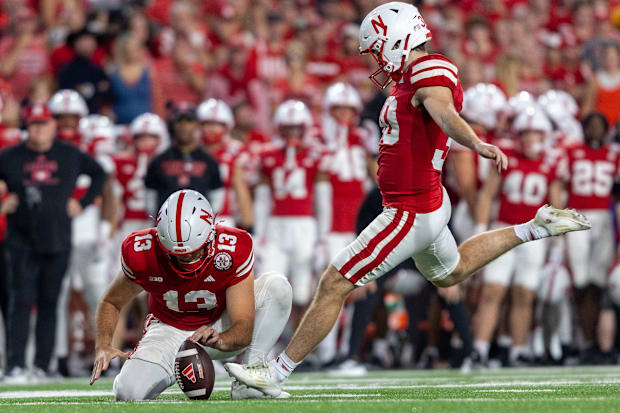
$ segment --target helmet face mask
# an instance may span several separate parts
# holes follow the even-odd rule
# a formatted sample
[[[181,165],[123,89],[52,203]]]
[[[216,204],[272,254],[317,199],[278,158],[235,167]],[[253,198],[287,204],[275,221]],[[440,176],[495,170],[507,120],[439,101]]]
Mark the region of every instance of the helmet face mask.
[[[280,125],[279,130],[280,135],[284,140],[288,146],[296,147],[301,145],[305,132],[305,129],[303,125],[294,125]]]
[[[228,129],[226,125],[222,123],[216,121],[212,121],[208,120],[201,123],[202,135],[203,143],[207,145],[215,145],[220,143],[223,139]]]
[[[156,150],[160,143],[160,139],[157,135],[145,133],[134,135],[134,146],[136,151],[140,154],[146,154],[151,155],[155,154]]]
[[[526,158],[531,159],[535,159],[539,157],[542,153],[544,149],[545,132],[537,130],[525,130],[519,134],[519,140],[518,144],[520,151]]]

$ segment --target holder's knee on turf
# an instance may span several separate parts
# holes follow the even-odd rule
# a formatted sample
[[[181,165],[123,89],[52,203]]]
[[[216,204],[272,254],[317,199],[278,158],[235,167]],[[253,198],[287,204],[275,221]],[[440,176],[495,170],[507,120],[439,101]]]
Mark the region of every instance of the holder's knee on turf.
[[[121,371],[114,380],[113,389],[116,401],[130,401],[151,400],[155,399],[168,387],[172,384],[173,380],[164,369],[164,368],[154,363],[138,359],[130,359],[125,362]]]

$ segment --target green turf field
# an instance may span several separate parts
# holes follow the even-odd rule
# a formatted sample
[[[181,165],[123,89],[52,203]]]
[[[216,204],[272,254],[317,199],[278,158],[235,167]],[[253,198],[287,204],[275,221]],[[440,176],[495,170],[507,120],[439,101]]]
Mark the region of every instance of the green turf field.
[[[380,371],[358,379],[320,374],[294,374],[286,387],[294,398],[286,400],[229,401],[230,380],[217,380],[214,392],[209,401],[189,401],[175,385],[153,402],[119,403],[113,401],[111,379],[105,378],[90,387],[85,379],[24,386],[11,386],[0,384],[0,412],[141,412],[157,413],[162,412],[284,412],[288,413],[319,412],[431,412],[473,412],[477,413],[496,412],[518,412],[523,413],[546,412],[560,413],[569,412],[620,412],[620,368],[545,368],[500,370],[467,375],[445,370],[423,371]]]

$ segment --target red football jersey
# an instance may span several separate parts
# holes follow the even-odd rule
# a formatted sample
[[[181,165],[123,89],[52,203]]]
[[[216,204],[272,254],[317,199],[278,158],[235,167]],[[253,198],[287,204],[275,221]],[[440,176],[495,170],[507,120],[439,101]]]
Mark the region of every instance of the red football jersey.
[[[122,198],[124,210],[124,219],[147,220],[149,216],[146,211],[146,204],[145,197],[146,189],[144,184],[144,180],[149,162],[151,158],[146,154],[136,154],[124,153],[113,156],[113,160],[115,165],[116,179],[123,188]]]
[[[185,330],[193,330],[201,326],[215,322],[226,308],[226,289],[240,282],[249,276],[253,268],[254,259],[251,236],[245,231],[220,225],[216,225],[215,254],[211,261],[195,278],[189,279],[181,278],[173,269],[169,257],[157,240],[157,228],[151,228],[132,233],[124,241],[121,248],[122,267],[126,276],[149,293],[149,307],[154,316],[173,327]]]
[[[225,193],[222,208],[219,214],[225,216],[233,216],[234,204],[234,198],[232,184],[232,174],[238,162],[245,162],[249,158],[243,150],[244,145],[239,141],[231,139],[226,139],[221,142],[219,149],[210,154],[215,158],[219,165],[220,169],[220,175]]]
[[[537,159],[527,159],[518,152],[511,149],[503,149],[508,159],[508,168],[502,171],[502,185],[500,191],[498,221],[508,224],[514,225],[526,222],[534,217],[538,209],[547,202],[549,185],[556,177],[556,159],[548,156],[542,156]]]
[[[456,66],[444,56],[432,54],[416,60],[408,67],[400,81],[394,86],[381,111],[379,121],[383,131],[380,144],[378,160],[378,182],[383,198],[384,205],[422,213],[432,212],[441,206],[443,197],[441,178],[443,164],[449,149],[450,141],[447,136],[422,107],[414,107],[411,103],[412,98],[419,88],[435,86],[443,86],[451,90],[455,108],[459,112],[462,107],[463,91],[459,80]]]
[[[580,210],[597,209],[607,209],[611,202],[611,194],[615,178],[617,177],[619,170],[618,164],[620,160],[620,148],[613,144],[607,144],[596,150],[584,143],[578,143],[565,148],[565,155],[560,163],[559,176],[568,183],[568,207]]]
[[[356,128],[340,127],[330,148],[334,149],[330,151],[328,164],[332,191],[332,232],[355,232],[355,223],[359,207],[364,197],[364,183],[368,176],[367,167],[368,154],[363,144],[360,131]]]
[[[314,216],[313,204],[314,198],[314,185],[317,174],[322,171],[327,172],[325,152],[318,148],[307,146],[302,146],[298,148],[288,147],[281,145],[274,145],[261,155],[261,173],[270,179],[272,202],[272,216]]]

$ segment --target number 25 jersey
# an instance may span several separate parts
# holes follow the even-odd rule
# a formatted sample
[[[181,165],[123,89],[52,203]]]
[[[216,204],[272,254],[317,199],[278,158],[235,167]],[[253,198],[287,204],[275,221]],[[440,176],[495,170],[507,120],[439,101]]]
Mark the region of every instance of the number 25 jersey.
[[[407,69],[399,82],[395,84],[381,111],[379,120],[382,131],[378,160],[378,184],[386,206],[422,213],[432,212],[442,205],[443,197],[443,188],[441,184],[441,173],[443,164],[449,149],[450,140],[423,107],[414,107],[411,101],[417,90],[424,87],[441,86],[450,89],[456,111],[460,111],[462,107],[463,91],[459,80],[457,67],[446,57],[436,54],[431,54],[415,60]]]
[[[249,276],[253,268],[254,259],[251,236],[245,231],[217,224],[213,259],[192,279],[181,278],[174,270],[168,254],[158,242],[156,227],[132,233],[124,241],[121,248],[122,267],[125,275],[149,293],[149,307],[154,316],[173,327],[184,330],[194,330],[201,326],[215,322],[226,308],[226,289],[240,282]]]

